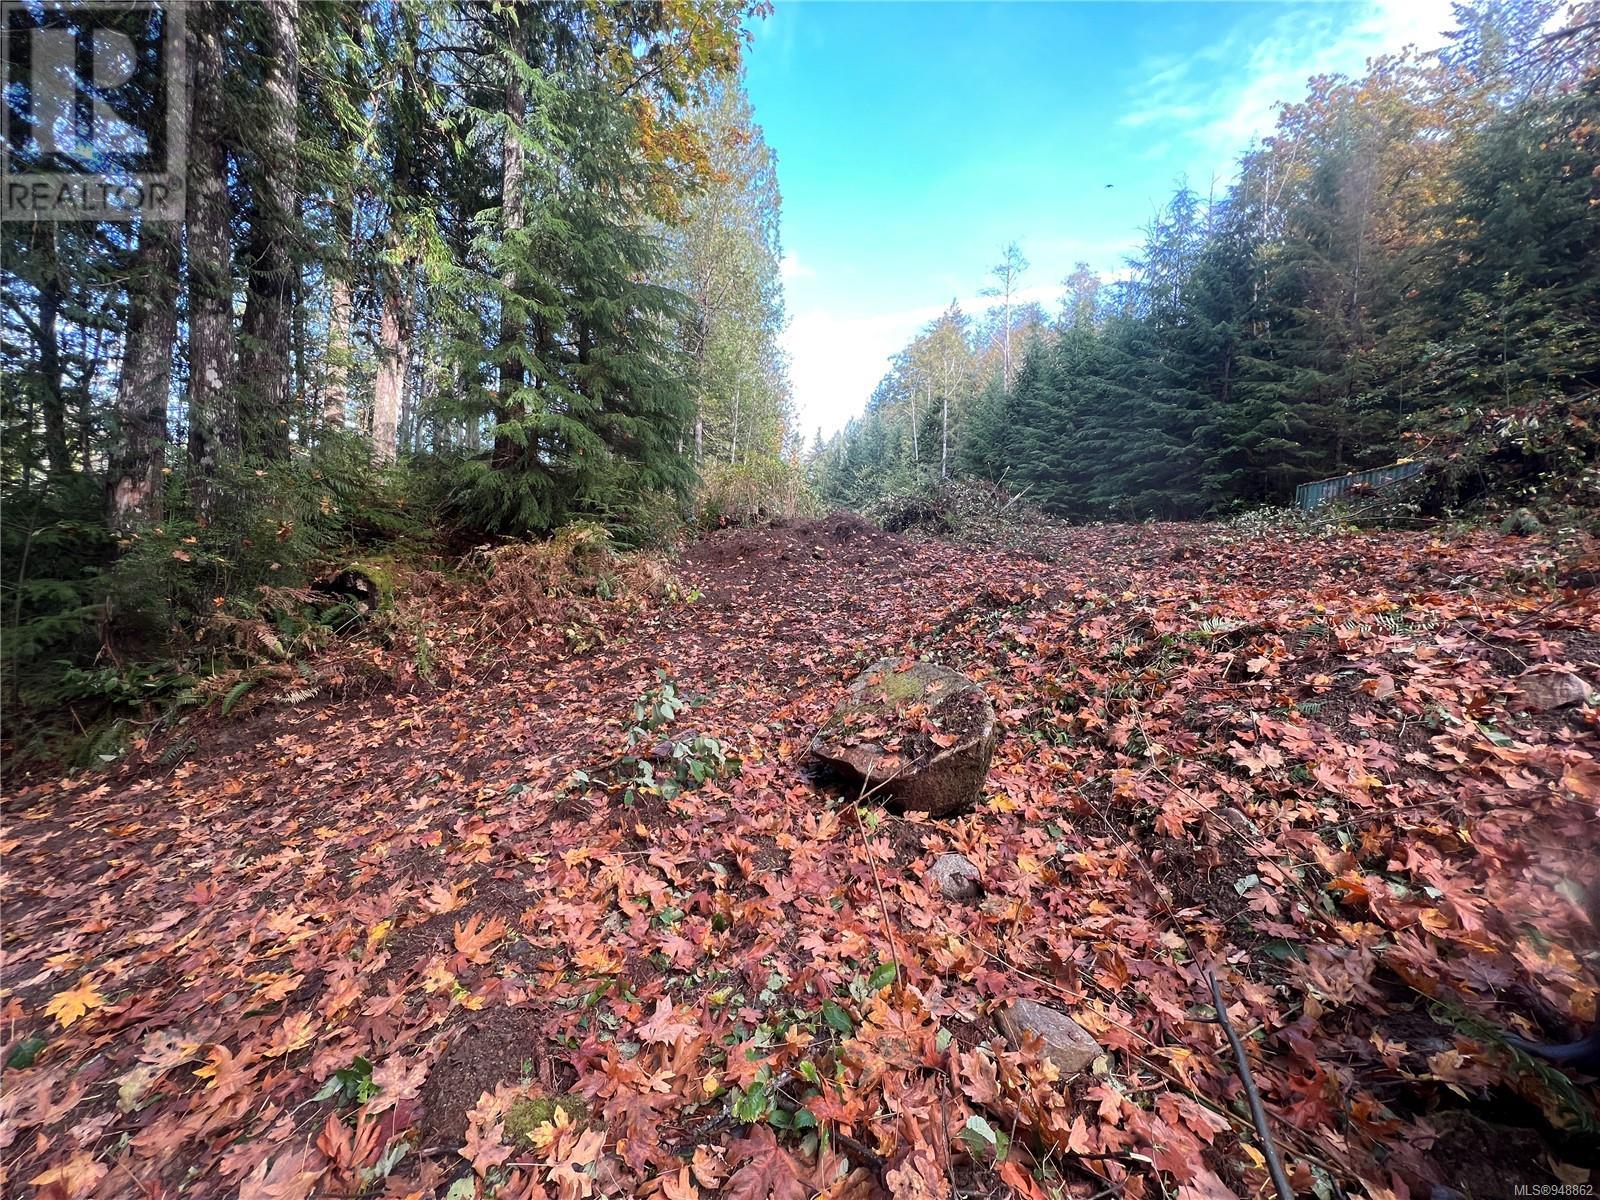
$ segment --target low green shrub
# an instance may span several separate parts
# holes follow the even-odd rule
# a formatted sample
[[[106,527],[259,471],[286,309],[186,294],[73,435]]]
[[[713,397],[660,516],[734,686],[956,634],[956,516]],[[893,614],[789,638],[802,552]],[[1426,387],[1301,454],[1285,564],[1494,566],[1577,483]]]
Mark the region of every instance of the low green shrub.
[[[0,627],[6,648],[0,657],[8,742],[25,757],[63,758],[81,763],[114,758],[119,737],[176,705],[200,703],[234,692],[245,673],[265,664],[283,664],[323,642],[355,616],[343,598],[314,592],[307,586],[369,545],[404,546],[428,537],[427,517],[409,499],[405,472],[374,472],[360,438],[333,434],[287,461],[228,466],[209,480],[207,502],[195,505],[182,467],[167,475],[162,519],[114,538],[106,529],[99,480],[80,474],[5,489],[0,538]]]

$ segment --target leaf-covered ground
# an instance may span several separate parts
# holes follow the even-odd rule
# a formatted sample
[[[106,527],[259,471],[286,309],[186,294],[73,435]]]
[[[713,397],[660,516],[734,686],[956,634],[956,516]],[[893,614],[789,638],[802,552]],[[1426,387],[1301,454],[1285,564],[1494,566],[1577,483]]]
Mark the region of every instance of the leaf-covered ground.
[[[465,641],[440,640],[455,685],[303,706],[217,728],[186,761],[27,786],[6,801],[3,1189],[36,1196],[603,1195],[801,1200],[812,1195],[1255,1196],[1266,1187],[1259,1144],[1203,976],[1216,969],[1297,1191],[1426,1197],[1434,1182],[1477,1196],[1510,1194],[1512,1184],[1575,1180],[1593,1162],[1595,1091],[1506,1048],[1500,1032],[1567,1041],[1594,1020],[1600,945],[1583,897],[1596,886],[1600,746],[1593,704],[1523,712],[1516,677],[1560,665],[1600,681],[1596,594],[1552,585],[1577,549],[1485,534],[1308,535],[1184,525],[1040,530],[1027,554],[896,538],[841,516],[800,529],[722,532],[689,549],[676,569],[702,593],[575,633],[558,628],[485,645],[469,600],[451,610]],[[811,777],[806,742],[862,665],[887,654],[936,659],[981,681],[1005,724],[983,803],[968,816],[937,822],[887,814]],[[671,798],[607,789],[636,702],[664,676],[697,701],[671,726],[723,740],[741,770]],[[1023,995],[1071,1013],[1107,1050],[1092,1072],[1071,1080],[996,1035],[994,1006]],[[930,895],[921,873],[950,848],[980,865],[985,893],[969,904]]]

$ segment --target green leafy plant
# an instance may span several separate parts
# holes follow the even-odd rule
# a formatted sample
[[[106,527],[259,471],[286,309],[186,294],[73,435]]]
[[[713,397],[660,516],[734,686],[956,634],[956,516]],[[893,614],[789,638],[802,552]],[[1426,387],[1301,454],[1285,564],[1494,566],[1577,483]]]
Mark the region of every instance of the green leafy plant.
[[[336,1069],[312,1099],[319,1101],[333,1099],[341,1107],[362,1105],[376,1095],[379,1089],[373,1080],[373,1065],[366,1057],[356,1056],[348,1067]]]

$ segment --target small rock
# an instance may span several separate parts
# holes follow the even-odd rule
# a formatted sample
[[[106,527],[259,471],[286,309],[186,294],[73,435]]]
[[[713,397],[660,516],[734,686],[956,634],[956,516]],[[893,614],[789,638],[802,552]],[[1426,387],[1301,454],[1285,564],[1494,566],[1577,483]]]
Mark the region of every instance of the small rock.
[[[1063,1078],[1075,1075],[1089,1068],[1104,1051],[1092,1036],[1066,1014],[1027,999],[1012,1002],[997,1014],[997,1023],[1002,1033],[1014,1047],[1021,1049],[1025,1034],[1034,1034],[1043,1040],[1043,1055],[1055,1064]]]
[[[1257,823],[1241,810],[1231,805],[1215,810],[1219,816],[1241,836],[1248,838],[1261,836],[1261,828]]]
[[[1557,581],[1560,587],[1573,589],[1583,589],[1600,588],[1600,567],[1579,566],[1568,571]]]
[[[1539,713],[1585,702],[1591,690],[1584,680],[1570,672],[1526,672],[1518,677],[1517,690],[1522,707]]]
[[[981,890],[981,875],[977,867],[966,856],[956,853],[946,853],[938,857],[926,873],[925,882],[930,890],[936,890],[945,898],[954,901],[964,901],[976,898]]]

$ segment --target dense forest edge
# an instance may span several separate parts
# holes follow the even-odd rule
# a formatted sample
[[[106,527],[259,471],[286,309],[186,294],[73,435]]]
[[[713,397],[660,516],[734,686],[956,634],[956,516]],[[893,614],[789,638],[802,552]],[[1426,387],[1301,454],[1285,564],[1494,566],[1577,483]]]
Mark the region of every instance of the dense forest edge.
[[[1316,77],[1303,101],[1282,105],[1275,132],[1245,154],[1227,188],[1182,186],[1147,223],[1142,246],[1112,280],[1082,264],[1063,282],[1059,311],[1013,302],[1029,266],[1016,244],[1005,248],[986,294],[1000,300],[976,321],[955,303],[900,352],[859,420],[812,452],[823,497],[854,507],[962,473],[1005,483],[1050,513],[1081,520],[1212,517],[1292,501],[1297,484],[1413,458],[1428,465],[1426,476],[1389,515],[1431,517],[1506,506],[1595,509],[1600,338],[1600,96],[1591,8],[1560,24],[1556,4],[1456,5],[1459,27],[1444,51],[1377,58],[1363,78]]]
[[[1392,524],[1469,520],[1590,528],[1600,495],[1600,80],[1592,10],[1532,1],[1458,6],[1458,28],[1443,51],[1378,58],[1362,78],[1318,77],[1220,189],[1183,186],[1149,222],[1143,247],[1110,279],[1082,266],[1064,282],[1059,312],[1014,301],[1029,266],[1017,245],[1005,248],[981,319],[952,306],[900,352],[860,416],[829,441],[797,431],[786,370],[778,170],[741,88],[741,56],[760,6],[201,4],[189,10],[187,204],[182,222],[8,222],[4,234],[4,689],[8,742],[26,756],[101,763],[183,710],[235,708],[262,677],[299,673],[291,694],[322,686],[301,653],[347,636],[393,638],[371,614],[416,570],[483,579],[495,547],[568,529],[617,549],[672,546],[694,530],[851,507],[900,528],[923,518],[938,532],[986,480],[997,510],[1081,521],[1215,518],[1288,503],[1301,482],[1410,459],[1423,473],[1355,515]]]

